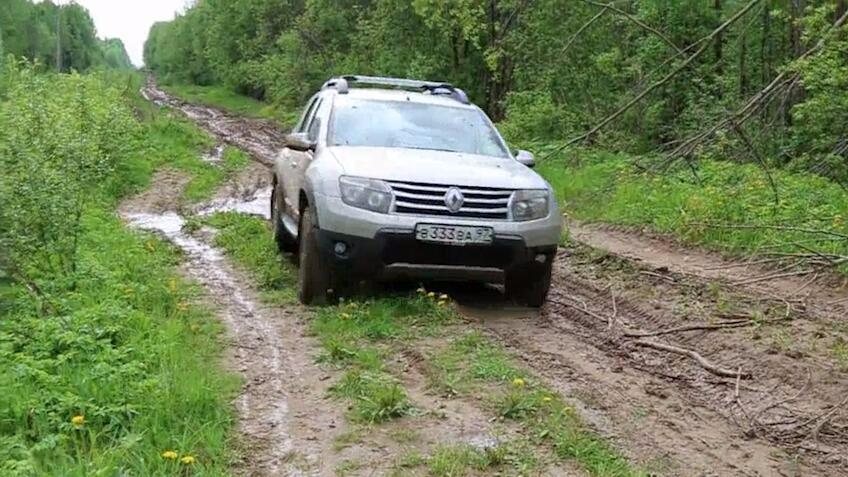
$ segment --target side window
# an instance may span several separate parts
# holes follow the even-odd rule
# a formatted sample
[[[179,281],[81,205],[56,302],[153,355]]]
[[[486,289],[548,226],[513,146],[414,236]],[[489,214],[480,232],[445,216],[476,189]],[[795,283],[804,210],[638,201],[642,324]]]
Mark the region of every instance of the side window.
[[[322,101],[319,100],[316,104],[311,117],[307,120],[308,126],[308,139],[311,141],[317,141],[319,135],[321,124],[321,119],[318,113],[321,109]]]
[[[305,109],[303,114],[297,126],[295,127],[294,132],[305,132],[306,128],[309,123],[309,120],[314,112],[319,101],[316,94],[310,101]]]

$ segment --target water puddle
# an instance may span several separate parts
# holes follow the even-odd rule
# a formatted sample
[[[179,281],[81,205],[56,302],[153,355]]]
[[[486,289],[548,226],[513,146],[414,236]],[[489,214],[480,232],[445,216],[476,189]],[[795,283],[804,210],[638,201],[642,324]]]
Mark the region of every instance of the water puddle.
[[[266,187],[253,192],[253,194],[245,198],[240,198],[230,197],[216,200],[205,206],[198,211],[198,215],[204,216],[213,214],[219,212],[236,212],[261,217],[266,219],[270,219],[270,200],[272,191],[271,187]]]
[[[216,164],[222,161],[225,148],[224,144],[218,144],[214,149],[207,153],[201,156],[201,160],[205,162],[210,163]]]
[[[219,250],[184,231],[185,219],[174,212],[166,212],[161,214],[143,213],[127,213],[123,218],[134,228],[158,234],[180,248],[186,254],[185,267],[192,278],[206,288],[209,297],[216,305],[233,341],[235,367],[251,385],[244,388],[236,401],[236,406],[242,419],[240,425],[247,436],[258,442],[270,442],[272,447],[266,458],[257,464],[268,471],[262,475],[305,475],[285,461],[285,457],[293,451],[292,439],[288,432],[289,409],[287,392],[281,377],[295,374],[287,367],[279,332],[250,295],[244,291],[249,289],[239,279]]]

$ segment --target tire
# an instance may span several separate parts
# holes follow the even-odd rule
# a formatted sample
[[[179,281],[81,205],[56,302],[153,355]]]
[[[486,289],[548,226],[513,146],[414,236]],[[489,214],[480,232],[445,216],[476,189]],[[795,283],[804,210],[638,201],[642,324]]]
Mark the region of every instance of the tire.
[[[311,207],[306,206],[301,214],[300,230],[299,265],[299,287],[298,294],[300,302],[306,305],[323,305],[328,303],[328,290],[331,285],[331,275],[329,269],[325,264],[318,247],[316,219],[315,214]]]
[[[505,293],[507,298],[519,304],[534,308],[540,308],[545,302],[550,288],[552,272],[552,261],[548,260],[541,271],[536,267],[525,267],[507,274],[505,282]]]
[[[272,190],[271,203],[271,219],[275,241],[279,250],[286,253],[294,253],[297,249],[297,241],[288,231],[285,227],[282,220],[282,209],[283,200],[277,184],[275,183]]]

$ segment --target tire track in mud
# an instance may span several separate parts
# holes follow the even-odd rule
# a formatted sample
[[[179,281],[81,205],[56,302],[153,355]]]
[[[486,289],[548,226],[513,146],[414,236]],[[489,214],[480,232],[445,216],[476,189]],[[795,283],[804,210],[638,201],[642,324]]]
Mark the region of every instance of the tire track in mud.
[[[655,331],[691,323],[676,315],[674,294],[695,301],[706,299],[688,296],[679,289],[694,293],[715,284],[666,274],[647,282],[638,270],[616,274],[616,266],[632,267],[626,261],[604,268],[586,264],[568,248],[560,251],[549,303],[538,315],[526,310],[505,311],[496,305],[474,303],[463,311],[476,320],[565,395],[578,398],[577,407],[591,425],[614,440],[636,461],[660,462],[660,475],[834,476],[846,474],[845,450],[848,438],[844,431],[844,416],[837,407],[848,387],[845,373],[811,359],[761,349],[749,335],[750,328],[674,333],[656,339],[695,350],[724,367],[752,372],[754,379],[741,381],[736,391],[736,380],[713,376],[687,357],[636,347],[623,331]],[[807,435],[791,435],[783,431],[831,411],[842,418],[813,439],[828,442],[820,446]],[[802,310],[795,320],[780,324],[790,330],[809,332]],[[786,424],[768,433],[749,424],[752,415],[764,422]],[[732,297],[758,304],[773,302],[779,309],[781,300],[739,294]],[[650,300],[635,292],[655,288],[658,296]],[[691,321],[700,323],[709,318],[709,309],[698,318]],[[790,403],[789,398],[803,393],[803,399]],[[641,282],[628,290],[626,280]]]

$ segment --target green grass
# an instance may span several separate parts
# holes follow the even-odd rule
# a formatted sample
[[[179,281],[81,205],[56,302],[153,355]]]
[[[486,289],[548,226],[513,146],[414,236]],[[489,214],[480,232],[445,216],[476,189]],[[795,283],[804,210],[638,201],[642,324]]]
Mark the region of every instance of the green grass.
[[[744,255],[762,252],[804,252],[797,244],[827,253],[848,255],[848,239],[831,235],[772,229],[738,229],[707,226],[703,224],[774,225],[807,228],[848,235],[848,194],[836,184],[824,178],[780,170],[772,171],[779,193],[779,202],[774,204],[774,196],[767,177],[759,167],[724,161],[703,161],[699,163],[700,184],[696,182],[688,168],[678,167],[663,175],[639,172],[633,165],[635,158],[614,154],[579,150],[568,152],[569,162],[561,156],[541,163],[537,169],[552,184],[565,210],[576,219],[642,227],[669,234],[688,242],[703,245],[735,255]]]
[[[182,84],[162,85],[165,91],[186,101],[219,108],[238,115],[256,118],[273,120],[285,126],[290,126],[296,121],[295,117],[269,104],[250,97],[238,94],[223,86],[216,85],[204,86]]]

